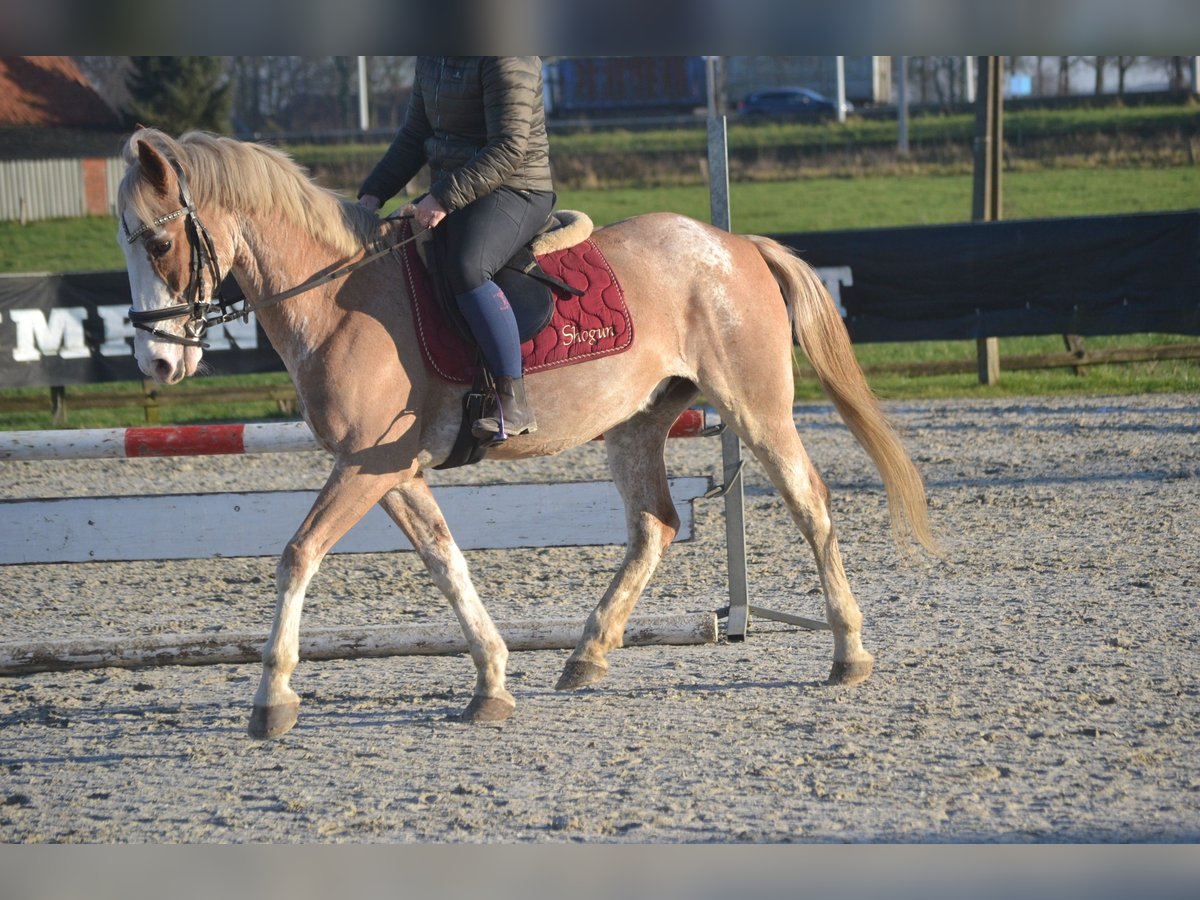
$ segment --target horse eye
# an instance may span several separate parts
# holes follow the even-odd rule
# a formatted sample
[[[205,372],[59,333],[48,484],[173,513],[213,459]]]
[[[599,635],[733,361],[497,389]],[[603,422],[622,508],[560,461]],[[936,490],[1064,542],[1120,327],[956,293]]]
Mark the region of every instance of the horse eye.
[[[161,257],[170,251],[173,243],[169,240],[163,240],[150,243],[148,248],[151,255],[155,257]]]

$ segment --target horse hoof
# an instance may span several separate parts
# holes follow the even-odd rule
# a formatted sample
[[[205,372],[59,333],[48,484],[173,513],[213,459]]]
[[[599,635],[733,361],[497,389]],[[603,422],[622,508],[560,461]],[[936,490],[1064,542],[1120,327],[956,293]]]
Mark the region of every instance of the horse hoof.
[[[473,697],[465,711],[461,715],[460,720],[471,724],[504,721],[515,711],[516,702],[510,695],[495,697],[487,697],[477,696]]]
[[[873,660],[869,658],[865,661],[849,662],[834,662],[827,680],[827,684],[834,685],[850,686],[865,681],[873,672]]]
[[[607,673],[608,669],[607,665],[581,660],[570,660],[565,664],[563,672],[554,689],[560,691],[578,689],[601,681]]]
[[[248,728],[249,735],[253,738],[262,740],[277,737],[289,731],[298,721],[299,700],[266,707],[254,704]]]

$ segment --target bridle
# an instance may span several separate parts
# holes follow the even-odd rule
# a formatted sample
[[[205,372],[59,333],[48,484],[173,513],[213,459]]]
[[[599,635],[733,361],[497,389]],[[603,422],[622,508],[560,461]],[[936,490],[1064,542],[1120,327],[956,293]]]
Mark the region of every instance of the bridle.
[[[150,310],[129,309],[128,321],[137,329],[147,332],[159,341],[208,349],[203,337],[208,328],[238,319],[247,321],[250,314],[342,277],[398,249],[416,238],[415,233],[400,241],[384,245],[383,239],[376,239],[365,257],[308,280],[297,286],[262,299],[252,305],[243,294],[230,299],[218,295],[223,280],[211,235],[199,217],[181,166],[176,160],[170,160],[178,179],[180,207],[130,231],[122,215],[121,222],[128,243],[132,244],[147,232],[179,217],[186,217],[185,230],[190,250],[189,281],[182,294],[184,302]],[[156,323],[184,318],[183,336],[161,330]],[[211,285],[210,296],[205,297],[205,274]]]
[[[148,332],[158,340],[190,346],[208,347],[201,339],[207,328],[216,323],[206,316],[215,307],[225,308],[218,300],[204,297],[204,273],[208,273],[211,283],[211,292],[214,296],[222,279],[211,235],[198,216],[186,179],[178,162],[171,160],[177,175],[181,207],[144,224],[131,233],[122,215],[122,227],[130,245],[146,233],[159,226],[182,216],[186,217],[185,228],[190,250],[190,267],[189,282],[183,292],[184,302],[152,310],[137,310],[130,306],[128,319],[135,328]],[[159,329],[155,323],[185,317],[184,337]]]

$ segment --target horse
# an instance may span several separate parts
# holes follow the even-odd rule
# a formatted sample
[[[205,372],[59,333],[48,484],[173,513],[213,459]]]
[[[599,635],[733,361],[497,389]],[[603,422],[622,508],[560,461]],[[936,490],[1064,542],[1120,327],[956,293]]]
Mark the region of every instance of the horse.
[[[173,384],[198,372],[206,314],[223,273],[232,273],[295,385],[304,418],[333,463],[331,474],[277,562],[275,610],[247,728],[254,739],[283,735],[299,720],[299,697],[289,684],[298,662],[299,625],[305,593],[325,554],[374,504],[380,504],[408,538],[460,622],[477,673],[473,694],[460,719],[476,724],[510,717],[517,703],[505,686],[507,648],[483,604],[422,471],[447,459],[460,429],[463,388],[432,373],[422,358],[397,254],[375,251],[382,223],[376,214],[317,184],[286,154],[274,148],[196,131],[177,137],[142,127],[126,140],[122,153],[127,166],[118,191],[118,242],[125,252],[131,288],[136,357],[142,371],[158,383]],[[830,511],[830,494],[801,443],[793,418],[795,365],[793,342],[799,345],[842,419],[873,462],[885,486],[893,538],[900,547],[937,552],[923,481],[864,378],[837,310],[813,268],[768,237],[732,234],[680,215],[652,212],[596,229],[592,236],[622,287],[637,337],[624,352],[526,376],[539,428],[490,447],[489,458],[510,459],[556,454],[603,434],[611,472],[626,509],[628,543],[625,556],[564,667],[555,689],[571,690],[601,682],[636,602],[681,524],[669,493],[664,454],[667,432],[677,416],[702,394],[751,451],[782,497],[814,556],[834,645],[829,684],[854,685],[872,674],[873,657],[862,644],[862,615],[846,578]]]

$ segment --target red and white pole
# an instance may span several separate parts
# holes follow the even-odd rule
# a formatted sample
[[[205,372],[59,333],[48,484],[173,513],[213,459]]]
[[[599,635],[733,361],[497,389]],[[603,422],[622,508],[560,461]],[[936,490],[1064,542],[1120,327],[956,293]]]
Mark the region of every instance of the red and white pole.
[[[50,460],[161,457],[297,452],[321,449],[305,423],[301,422],[205,425],[10,432],[0,434],[0,460]],[[670,437],[693,437],[710,432],[720,423],[715,414],[701,408],[689,408],[677,419],[670,432]]]

